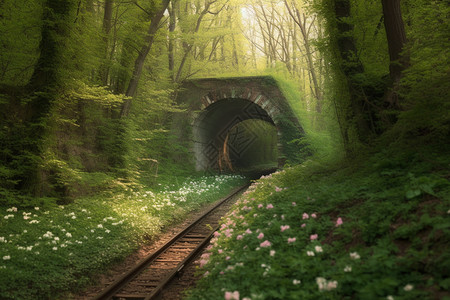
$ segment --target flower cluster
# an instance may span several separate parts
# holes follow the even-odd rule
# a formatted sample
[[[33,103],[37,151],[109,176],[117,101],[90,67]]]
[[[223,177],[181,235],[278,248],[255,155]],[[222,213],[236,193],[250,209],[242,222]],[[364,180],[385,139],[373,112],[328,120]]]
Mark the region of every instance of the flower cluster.
[[[319,291],[330,291],[337,288],[338,284],[338,282],[334,280],[326,280],[325,278],[321,277],[317,277],[316,280],[317,286],[318,284]]]

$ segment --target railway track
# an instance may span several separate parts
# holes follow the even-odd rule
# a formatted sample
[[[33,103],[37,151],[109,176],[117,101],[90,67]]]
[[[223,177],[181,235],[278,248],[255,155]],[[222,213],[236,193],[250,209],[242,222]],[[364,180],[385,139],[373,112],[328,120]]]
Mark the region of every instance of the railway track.
[[[233,199],[243,190],[249,186],[245,185],[235,190],[228,196],[220,201],[191,224],[187,226],[160,248],[140,261],[135,267],[114,282],[94,298],[94,300],[105,300],[109,299],[122,300],[135,299],[133,300],[143,299],[148,300],[157,298],[165,287],[169,284],[176,275],[182,271],[187,264],[189,264],[208,243],[217,227],[221,217],[227,212],[234,202]]]

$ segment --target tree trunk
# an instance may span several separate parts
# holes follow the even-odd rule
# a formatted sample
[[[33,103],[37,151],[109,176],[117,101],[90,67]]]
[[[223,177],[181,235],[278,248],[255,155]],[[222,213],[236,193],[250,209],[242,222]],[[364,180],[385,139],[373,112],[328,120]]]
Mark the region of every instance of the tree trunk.
[[[190,44],[186,42],[184,44],[184,54],[179,66],[177,73],[175,77],[175,82],[180,82],[183,69],[188,57],[194,46],[194,42],[193,40]],[[196,22],[196,26],[193,31],[194,36],[200,29],[201,24],[205,15],[208,14],[210,8],[212,4],[216,2],[218,0],[212,0],[207,2],[206,1],[204,9],[200,12],[199,10],[200,6],[196,6],[196,10],[197,10],[195,14],[199,16]],[[222,49],[222,56],[223,54],[223,47]]]
[[[366,143],[374,129],[371,129],[366,117],[372,112],[365,112],[364,108],[365,104],[362,93],[362,87],[354,81],[355,76],[364,72],[363,66],[357,56],[357,51],[353,35],[353,25],[346,21],[350,16],[351,7],[350,0],[334,0],[334,11],[336,18],[338,34],[336,41],[342,61],[340,65],[340,68],[345,76],[350,98],[350,104],[347,116],[343,117],[347,119],[343,135],[345,137],[349,137],[348,131],[350,127],[355,126],[358,134],[359,142]],[[346,149],[348,154],[352,155],[352,149]],[[343,143],[349,145],[349,140]],[[356,125],[352,125],[353,121]]]
[[[400,0],[382,0],[384,22],[388,45],[390,60],[390,65],[389,67],[391,80],[393,85],[393,90],[388,95],[386,100],[391,107],[399,108],[399,103],[398,97],[396,90],[402,75],[402,71],[408,66],[409,60],[407,56],[402,54],[403,49],[406,42],[406,34],[401,12]]]
[[[175,62],[174,57],[174,39],[173,34],[176,28],[176,12],[175,1],[172,1],[171,6],[169,10],[169,27],[168,48],[168,63],[170,74],[172,81],[174,81],[174,66]]]
[[[300,29],[301,34],[302,34],[308,68],[309,69],[312,82],[312,93],[316,101],[316,112],[321,113],[322,107],[323,95],[318,83],[317,76],[314,64],[308,31],[306,27],[306,17],[303,13],[303,19],[298,8],[294,4],[294,8],[292,10],[291,8],[286,0],[284,0],[285,5],[287,8],[289,13],[293,19]]]
[[[133,70],[132,77],[128,85],[127,91],[125,93],[129,98],[125,100],[122,107],[120,116],[122,117],[128,115],[131,105],[131,98],[135,95],[139,81],[146,58],[153,44],[155,35],[159,28],[159,24],[170,1],[171,0],[163,0],[160,8],[151,19],[151,23],[148,30],[145,38],[144,45],[139,52],[138,56],[135,62]]]
[[[57,98],[57,90],[62,84],[64,80],[61,74],[64,67],[64,57],[65,45],[70,35],[70,30],[74,23],[75,1],[71,0],[48,0],[44,2],[44,10],[42,26],[41,40],[39,46],[40,55],[28,85],[29,89],[34,92],[35,96],[30,104],[31,115],[27,127],[28,132],[24,134],[30,142],[27,149],[22,149],[26,152],[29,152],[39,158],[43,150],[42,147],[47,129],[47,124],[48,116]],[[41,185],[39,177],[39,167],[37,161],[30,160],[28,168],[32,173],[26,175],[22,184],[22,188],[30,189],[37,197],[41,192]]]
[[[112,26],[113,1],[114,0],[105,0],[104,7],[103,30],[103,50],[102,57],[103,61],[99,71],[99,75],[101,83],[105,86],[108,85],[109,65],[108,56],[109,40],[110,42],[109,36]]]

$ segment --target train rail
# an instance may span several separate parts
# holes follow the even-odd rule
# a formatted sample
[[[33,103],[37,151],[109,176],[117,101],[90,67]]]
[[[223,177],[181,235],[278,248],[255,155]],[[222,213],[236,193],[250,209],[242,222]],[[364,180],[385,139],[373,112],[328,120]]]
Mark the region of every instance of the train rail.
[[[143,299],[148,300],[157,298],[161,292],[176,275],[182,271],[187,264],[189,264],[208,243],[217,227],[221,217],[226,213],[234,202],[233,199],[243,190],[248,187],[248,184],[233,191],[231,194],[219,201],[205,213],[178,233],[160,248],[140,261],[137,265],[106,288],[93,299],[98,300],[116,299],[114,300]]]

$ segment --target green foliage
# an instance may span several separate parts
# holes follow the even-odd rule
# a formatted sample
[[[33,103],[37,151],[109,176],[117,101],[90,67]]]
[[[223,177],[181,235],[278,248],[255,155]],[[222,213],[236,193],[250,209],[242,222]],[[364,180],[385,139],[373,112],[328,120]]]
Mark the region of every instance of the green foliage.
[[[33,71],[33,66],[37,60],[37,50],[40,38],[40,27],[42,23],[40,19],[42,14],[42,7],[39,1],[15,2],[3,2],[0,6],[0,64],[1,68],[0,77],[0,84],[15,85],[24,86],[28,81]]]
[[[308,108],[308,104],[304,96],[299,90],[294,82],[290,79],[277,73],[274,77],[276,81],[294,112],[306,134],[305,136],[299,139],[292,137],[287,142],[293,145],[298,145],[291,150],[298,153],[298,158],[305,158],[312,154],[323,159],[335,159],[341,156],[342,153],[338,131],[334,113],[327,102],[323,107],[322,115],[318,115],[316,111]]]
[[[435,140],[435,142],[448,140],[450,133],[450,120],[448,94],[450,87],[449,72],[450,50],[446,32],[450,31],[448,19],[449,7],[443,3],[437,2],[418,1],[413,3],[407,2],[408,33],[410,42],[406,51],[410,57],[411,65],[405,72],[402,82],[402,93],[405,99],[404,107],[405,111],[400,114],[398,124],[393,133],[408,138],[412,136],[429,136],[429,140]]]

